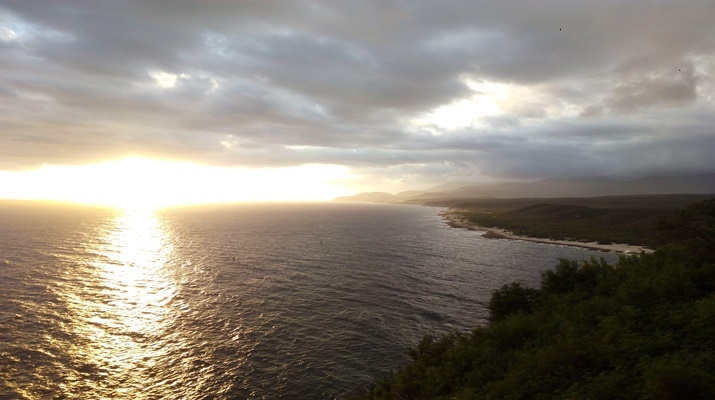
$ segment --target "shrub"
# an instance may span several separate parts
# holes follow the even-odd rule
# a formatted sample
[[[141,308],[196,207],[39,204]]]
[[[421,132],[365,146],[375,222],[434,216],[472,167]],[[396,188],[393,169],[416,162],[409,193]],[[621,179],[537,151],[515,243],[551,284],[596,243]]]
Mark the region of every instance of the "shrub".
[[[493,292],[488,307],[490,314],[490,319],[492,322],[501,320],[514,313],[519,312],[530,313],[539,297],[539,291],[533,288],[526,287],[517,282],[505,285]]]

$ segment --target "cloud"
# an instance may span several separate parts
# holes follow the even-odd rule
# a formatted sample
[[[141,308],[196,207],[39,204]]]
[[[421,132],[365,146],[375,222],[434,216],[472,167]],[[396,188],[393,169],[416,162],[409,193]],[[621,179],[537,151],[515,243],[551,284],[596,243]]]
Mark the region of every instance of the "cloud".
[[[610,93],[606,93],[601,103],[588,106],[581,115],[587,118],[600,115],[605,112],[620,114],[627,114],[637,112],[643,109],[655,107],[668,108],[685,106],[698,100],[698,85],[701,77],[692,62],[685,61],[675,65],[670,64],[657,70],[652,70],[648,75],[636,74],[631,74],[627,77],[619,79],[613,86]]]
[[[43,164],[78,164],[135,154],[220,165],[273,167],[320,163],[345,165],[366,176],[383,176],[384,184],[425,185],[459,177],[526,178],[579,175],[624,175],[715,170],[706,153],[712,150],[715,89],[715,3],[703,1],[676,3],[668,1],[598,2],[460,1],[420,2],[200,1],[50,2],[27,0],[20,2],[0,1],[0,169],[27,169]]]

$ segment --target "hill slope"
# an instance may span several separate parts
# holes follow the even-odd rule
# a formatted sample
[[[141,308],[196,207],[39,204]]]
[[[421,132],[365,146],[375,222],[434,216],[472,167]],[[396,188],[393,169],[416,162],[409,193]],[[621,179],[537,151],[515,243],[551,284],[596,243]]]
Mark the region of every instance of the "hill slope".
[[[337,201],[359,201],[422,204],[440,201],[452,201],[456,199],[521,198],[593,197],[602,196],[646,195],[665,194],[715,194],[715,174],[669,177],[652,177],[634,180],[620,180],[605,178],[585,178],[549,179],[530,182],[520,182],[468,185],[445,184],[422,191],[410,191],[394,195],[363,193],[357,195],[338,198]]]
[[[564,260],[553,270],[543,272],[540,288],[527,288],[515,282],[495,291],[489,304],[491,324],[466,333],[453,333],[440,338],[426,337],[408,353],[413,360],[389,377],[375,382],[359,399],[658,399],[715,399],[715,237],[715,199],[691,207],[671,223],[671,246],[653,253],[620,258],[616,266],[594,260],[580,264]]]
[[[517,235],[548,239],[596,242],[608,244],[617,243],[645,246],[656,248],[669,240],[668,234],[659,228],[662,221],[674,217],[680,210],[693,203],[715,197],[714,195],[655,195],[651,196],[613,196],[589,198],[537,199],[501,199],[479,200],[454,205],[453,208],[473,224],[489,228],[501,228],[512,232]]]

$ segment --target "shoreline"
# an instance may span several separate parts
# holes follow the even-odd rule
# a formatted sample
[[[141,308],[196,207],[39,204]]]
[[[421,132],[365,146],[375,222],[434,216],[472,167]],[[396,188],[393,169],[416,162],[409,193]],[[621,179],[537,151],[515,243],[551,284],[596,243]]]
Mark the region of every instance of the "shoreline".
[[[622,254],[639,254],[642,252],[651,253],[654,251],[644,246],[639,246],[624,244],[602,244],[595,242],[585,242],[565,240],[555,240],[516,235],[506,230],[498,228],[487,228],[473,224],[460,214],[461,210],[453,209],[449,209],[438,213],[449,227],[484,232],[482,236],[488,239],[497,239],[518,240],[546,244],[583,248],[593,250],[617,253]]]

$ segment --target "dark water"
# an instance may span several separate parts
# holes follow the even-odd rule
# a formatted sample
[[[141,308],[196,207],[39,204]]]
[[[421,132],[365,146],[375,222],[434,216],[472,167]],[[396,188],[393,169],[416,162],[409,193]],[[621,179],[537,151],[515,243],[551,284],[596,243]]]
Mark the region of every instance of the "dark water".
[[[259,399],[337,399],[406,361],[405,351],[425,334],[468,329],[484,324],[490,291],[514,280],[536,285],[541,270],[554,266],[559,258],[580,259],[613,255],[570,248],[522,242],[482,239],[478,233],[446,227],[433,207],[340,204],[250,205],[180,209],[155,213],[131,213],[63,206],[27,205],[0,202],[0,398]]]

